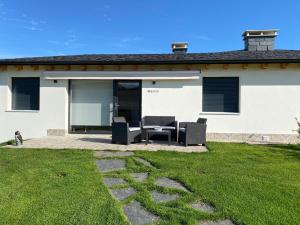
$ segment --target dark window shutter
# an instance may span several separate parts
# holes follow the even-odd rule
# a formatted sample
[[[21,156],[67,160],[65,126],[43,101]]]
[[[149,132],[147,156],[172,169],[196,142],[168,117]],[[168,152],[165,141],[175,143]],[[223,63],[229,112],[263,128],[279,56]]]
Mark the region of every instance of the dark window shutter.
[[[239,77],[203,77],[203,97],[202,108],[203,106],[202,112],[232,112],[236,113],[239,112]]]
[[[15,110],[39,110],[40,80],[40,78],[30,77],[23,78],[19,77],[16,77],[12,78],[12,109]]]

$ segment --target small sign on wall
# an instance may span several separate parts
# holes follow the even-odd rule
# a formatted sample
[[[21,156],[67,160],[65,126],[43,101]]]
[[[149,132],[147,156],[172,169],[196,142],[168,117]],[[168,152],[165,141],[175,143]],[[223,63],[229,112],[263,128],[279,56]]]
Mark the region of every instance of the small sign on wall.
[[[159,90],[157,89],[150,89],[146,91],[149,93],[159,93]]]

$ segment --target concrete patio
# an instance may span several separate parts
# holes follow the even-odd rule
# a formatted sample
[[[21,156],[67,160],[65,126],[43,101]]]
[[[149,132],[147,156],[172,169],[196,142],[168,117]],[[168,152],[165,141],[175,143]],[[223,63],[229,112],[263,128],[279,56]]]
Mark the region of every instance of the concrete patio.
[[[110,150],[129,151],[142,150],[155,151],[162,150],[166,151],[189,152],[204,152],[208,149],[204,146],[190,146],[186,147],[178,144],[174,141],[171,145],[167,145],[167,141],[156,141],[151,143],[146,146],[144,142],[127,145],[111,144],[111,134],[70,134],[65,136],[51,136],[40,138],[25,140],[23,145],[15,148],[37,148],[60,149],[79,149],[102,150]],[[9,147],[16,147],[14,146],[6,146]]]

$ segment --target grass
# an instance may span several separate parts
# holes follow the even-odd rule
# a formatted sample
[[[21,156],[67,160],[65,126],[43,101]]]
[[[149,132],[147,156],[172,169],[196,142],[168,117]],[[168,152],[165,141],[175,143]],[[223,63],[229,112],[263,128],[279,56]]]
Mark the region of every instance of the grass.
[[[51,224],[60,224],[64,225],[71,224],[126,224],[125,219],[117,202],[112,199],[108,191],[102,182],[94,162],[92,152],[88,151],[74,151],[28,150],[0,149],[0,225],[7,224],[11,225],[18,224],[28,224],[32,225]]]
[[[291,224],[296,225],[300,223],[300,146],[292,145],[260,146],[241,144],[209,143],[210,152],[204,153],[148,152],[142,151],[134,154],[149,161],[158,169],[150,169],[135,161],[133,156],[126,158],[128,169],[123,171],[110,173],[105,176],[122,177],[139,192],[125,201],[119,202],[110,196],[109,192],[103,184],[101,177],[97,170],[92,152],[84,151],[18,150],[0,149],[0,224],[127,224],[126,218],[122,211],[122,206],[134,199],[138,200],[149,210],[162,218],[159,224],[196,224],[199,220],[229,218],[237,224],[262,225],[270,224],[275,225]],[[169,177],[177,180],[186,186],[190,192],[161,188],[154,185],[155,178],[164,176]],[[178,193],[182,196],[178,200],[167,203],[157,204],[153,201],[150,194],[152,190],[168,193]],[[216,207],[217,211],[212,214],[202,213],[194,210],[188,205],[199,200],[207,202]],[[130,177],[130,172],[146,172],[150,172],[150,177],[144,182],[136,182]]]

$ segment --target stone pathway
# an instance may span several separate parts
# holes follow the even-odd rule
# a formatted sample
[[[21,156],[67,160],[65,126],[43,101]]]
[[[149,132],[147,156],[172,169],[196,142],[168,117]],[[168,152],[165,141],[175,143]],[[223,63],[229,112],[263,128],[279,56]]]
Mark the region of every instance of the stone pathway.
[[[126,163],[125,159],[114,159],[114,157],[129,157],[134,156],[134,152],[121,152],[103,151],[94,152],[96,157],[105,158],[113,158],[111,159],[102,159],[96,160],[97,165],[101,173],[118,171],[126,169]],[[154,223],[160,220],[159,216],[155,215],[142,206],[140,202],[134,201],[123,207],[124,212],[132,225],[141,225]],[[105,184],[110,190],[113,196],[120,201],[126,200],[131,196],[135,194],[140,194],[132,187],[130,187],[128,182],[124,178],[104,177],[103,180]],[[183,191],[189,192],[185,186],[177,181],[167,177],[160,177],[155,181],[155,185],[166,188],[171,188]],[[153,200],[157,203],[165,203],[179,199],[181,194],[173,194],[161,193],[155,190],[150,193]],[[194,209],[208,213],[213,213],[216,211],[214,207],[204,202],[196,202],[189,205]],[[231,220],[219,220],[215,221],[211,220],[200,221],[198,225],[235,225]],[[130,173],[130,176],[137,182],[142,182],[148,179],[150,173],[146,172]],[[156,168],[148,161],[138,157],[134,157],[134,160],[150,168]],[[125,187],[119,188],[112,188],[117,185],[126,185]]]
[[[154,215],[150,212],[145,209],[139,202],[134,201],[124,206],[124,212],[128,218],[130,222],[134,225],[140,225],[153,223],[159,220],[159,217]],[[133,195],[137,193],[135,189],[131,187],[112,189],[111,188],[116,185],[128,185],[128,182],[122,178],[104,177],[103,180],[105,184],[110,190],[113,196],[120,201],[122,201]],[[114,171],[122,170],[126,169],[126,164],[125,160],[115,159],[100,159],[102,160],[97,160],[97,164],[99,169],[102,173]],[[100,152],[96,152],[94,156],[102,158],[113,157],[127,157],[135,155],[133,152],[116,152],[102,151]],[[140,182],[146,180],[150,173],[130,173],[133,179]],[[145,165],[154,168],[149,162],[140,158],[136,157],[135,159]]]
[[[151,192],[151,195],[154,200],[159,203],[163,203],[175,200],[180,197],[178,194],[168,194],[160,193],[156,191],[152,191],[154,192]]]
[[[155,184],[158,186],[164,187],[177,189],[185,191],[188,191],[183,185],[176,181],[166,177],[164,177],[157,179],[155,182]]]
[[[122,170],[126,169],[126,165],[125,160],[117,160],[113,159],[115,160],[97,160],[97,165],[101,172],[109,172],[113,171]]]
[[[209,213],[211,213],[215,212],[215,208],[209,204],[202,202],[198,202],[191,204],[191,207],[197,210]]]
[[[199,225],[236,225],[230,220],[221,220],[217,221],[203,221],[198,224]]]
[[[147,173],[131,173],[130,175],[132,176],[135,181],[139,181],[140,182],[144,181],[148,178],[149,174]]]
[[[123,179],[121,178],[112,178],[106,177],[103,179],[105,184],[107,185],[105,186],[111,187],[117,185],[129,184]]]
[[[150,168],[155,168],[151,163],[141,158],[137,157],[133,158],[140,163]]]
[[[133,225],[140,225],[154,223],[158,221],[159,219],[160,218],[156,216],[144,209],[146,208],[142,207],[140,203],[136,201],[133,202],[129,204],[124,207],[124,212],[127,216],[130,221]]]
[[[130,187],[129,188],[117,189],[115,189],[111,190],[113,194],[117,199],[121,201],[126,199],[132,195],[136,193],[136,190]]]

